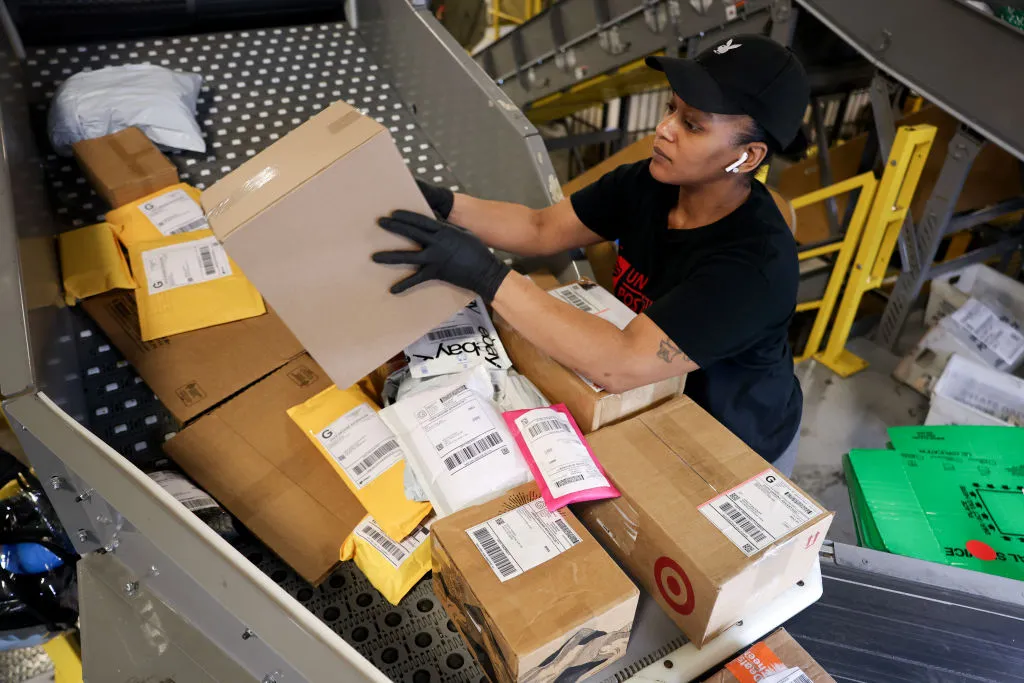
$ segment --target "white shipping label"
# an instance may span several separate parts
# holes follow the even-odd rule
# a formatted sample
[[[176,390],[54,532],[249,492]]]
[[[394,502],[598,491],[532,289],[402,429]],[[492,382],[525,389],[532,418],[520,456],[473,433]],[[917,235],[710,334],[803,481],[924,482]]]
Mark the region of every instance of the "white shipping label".
[[[520,415],[515,422],[544,480],[554,498],[584,490],[609,486],[608,481],[598,468],[592,456],[565,414],[549,408],[539,408]]]
[[[477,298],[465,308],[406,348],[405,353],[409,360],[410,373],[413,377],[422,378],[452,373],[482,365],[489,370],[507,370],[513,366],[499,338],[492,322],[481,299]]]
[[[232,271],[226,252],[216,238],[212,237],[157,248],[141,252],[149,295],[165,292],[184,286],[197,284],[229,276]]]
[[[712,499],[698,508],[703,515],[726,535],[745,555],[750,556],[799,528],[822,513],[822,509],[798,491],[776,472],[770,468],[727,492]]]
[[[189,510],[195,512],[205,509],[218,508],[219,506],[214,499],[191,483],[187,478],[175,472],[161,471],[149,474],[149,477]]]
[[[575,283],[551,290],[550,294],[568,303],[585,312],[593,314],[611,323],[621,330],[625,328],[636,317],[636,313],[631,310],[609,292],[598,285],[590,283],[585,284]]]
[[[760,683],[813,683],[812,679],[808,676],[798,667],[793,667],[783,671],[771,674],[761,679]]]
[[[183,190],[179,189],[168,192],[139,205],[140,210],[162,235],[166,236],[194,231],[201,229],[208,229],[209,225],[200,205]]]
[[[498,578],[503,583],[551,559],[583,541],[568,524],[559,512],[550,512],[541,498],[468,529],[467,533]]]
[[[1008,323],[1000,319],[998,315],[983,303],[975,299],[970,299],[950,317],[973,337],[972,338],[989,349],[1007,365],[1014,365],[1024,354],[1024,334]]]
[[[355,531],[356,535],[363,539],[373,547],[397,569],[411,556],[413,552],[429,538],[429,528],[433,521],[433,518],[418,527],[400,542],[393,541],[378,525],[372,516],[367,516],[360,524]]]
[[[449,474],[460,471],[494,453],[509,454],[513,447],[506,439],[507,431],[499,428],[492,418],[494,411],[486,411],[481,399],[465,385],[460,385],[417,412],[415,417],[433,447],[434,452]]]
[[[362,489],[402,459],[404,454],[394,434],[368,404],[360,404],[315,434],[318,440],[340,466],[357,489]]]

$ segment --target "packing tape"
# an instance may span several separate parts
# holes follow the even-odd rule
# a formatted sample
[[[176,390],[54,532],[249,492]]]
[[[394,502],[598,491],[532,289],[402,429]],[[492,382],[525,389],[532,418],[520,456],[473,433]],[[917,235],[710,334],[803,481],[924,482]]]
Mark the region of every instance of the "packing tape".
[[[330,134],[336,134],[343,130],[356,121],[363,117],[357,110],[352,110],[343,115],[333,122],[328,125],[327,129]]]
[[[623,497],[603,501],[596,507],[596,511],[588,511],[585,516],[591,516],[610,542],[622,551],[624,555],[630,555],[635,547],[639,534],[639,512]]]
[[[220,215],[227,211],[232,205],[242,198],[262,188],[274,179],[278,175],[278,171],[274,166],[269,166],[264,168],[249,178],[237,189],[208,210],[206,213],[207,219],[212,218]]]
[[[129,152],[120,141],[112,136],[109,141],[114,152],[136,177],[143,179],[140,185],[142,194],[147,195],[162,189],[159,183],[151,177],[147,177],[147,172],[137,160],[137,157],[145,153],[150,150],[144,149],[134,153]]]

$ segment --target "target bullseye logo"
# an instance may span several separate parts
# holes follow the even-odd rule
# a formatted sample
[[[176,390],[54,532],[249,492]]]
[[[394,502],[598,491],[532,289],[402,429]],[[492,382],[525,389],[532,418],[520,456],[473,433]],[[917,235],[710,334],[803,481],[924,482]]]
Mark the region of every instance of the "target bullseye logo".
[[[661,595],[671,609],[682,615],[688,615],[692,613],[695,607],[695,598],[690,580],[685,572],[678,563],[663,555],[655,561],[653,570],[655,582]]]

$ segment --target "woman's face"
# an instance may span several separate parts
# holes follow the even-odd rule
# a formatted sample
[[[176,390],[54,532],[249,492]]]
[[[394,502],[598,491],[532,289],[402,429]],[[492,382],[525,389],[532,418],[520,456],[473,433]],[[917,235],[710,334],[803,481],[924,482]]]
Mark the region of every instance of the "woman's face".
[[[740,169],[741,173],[756,167],[764,157],[750,149],[759,145],[736,145],[735,141],[742,138],[751,123],[749,117],[742,115],[709,114],[689,106],[675,94],[668,103],[665,115],[657,127],[650,169],[652,176],[662,183],[677,185],[696,185],[723,178],[726,174],[725,168],[735,163],[746,150],[749,157]]]

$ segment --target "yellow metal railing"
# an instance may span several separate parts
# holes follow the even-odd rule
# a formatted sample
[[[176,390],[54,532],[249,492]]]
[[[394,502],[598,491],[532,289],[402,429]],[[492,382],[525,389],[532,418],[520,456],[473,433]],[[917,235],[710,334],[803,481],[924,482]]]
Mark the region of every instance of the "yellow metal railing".
[[[510,23],[520,25],[543,11],[544,7],[544,0],[522,0],[523,15],[520,16],[501,10],[501,0],[491,0],[490,5],[490,12],[491,26],[494,33],[494,39],[497,40],[500,36],[500,27],[502,22]]]
[[[868,363],[844,348],[864,294],[882,284],[936,132],[935,126],[922,125],[900,127],[880,180],[876,180],[872,173],[866,173],[794,199],[792,203],[796,209],[861,188],[846,234],[841,241],[802,251],[799,256],[801,261],[834,253],[836,257],[823,299],[799,304],[796,311],[818,310],[805,350],[797,359],[815,358],[841,376],[847,377],[865,368]],[[824,351],[819,350],[830,322],[831,328]],[[845,280],[845,288],[837,308],[836,303]],[[835,320],[831,322],[834,307],[836,311]]]

